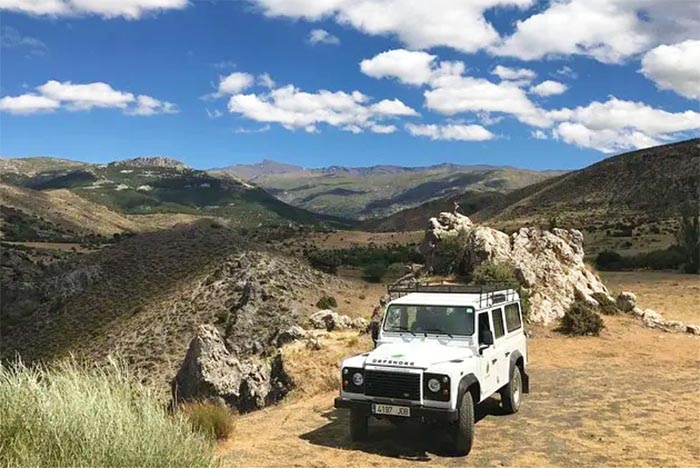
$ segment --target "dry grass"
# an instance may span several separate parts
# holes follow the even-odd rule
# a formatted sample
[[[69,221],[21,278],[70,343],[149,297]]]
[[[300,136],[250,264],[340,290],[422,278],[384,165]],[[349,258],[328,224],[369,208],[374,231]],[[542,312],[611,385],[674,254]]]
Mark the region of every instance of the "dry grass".
[[[332,409],[332,401],[338,390],[324,392],[318,376],[337,371],[338,360],[344,355],[372,348],[368,338],[360,338],[358,348],[348,349],[349,336],[332,333],[324,350],[314,352],[300,351],[287,361],[297,377],[309,375],[309,384],[301,387],[298,394],[304,396],[271,409],[244,416],[239,421],[237,436],[219,446],[225,466],[272,467],[298,467],[363,466],[386,467],[416,466],[415,461],[423,461],[425,466],[554,466],[603,466],[636,467],[669,466],[684,467],[697,466],[700,458],[700,339],[687,335],[666,333],[642,327],[638,320],[629,316],[604,316],[606,328],[599,337],[568,338],[544,329],[537,330],[538,338],[529,340],[531,392],[518,415],[501,415],[497,400],[492,399],[478,407],[475,446],[467,459],[449,457],[438,434],[407,423],[399,428],[385,422],[372,422],[370,443],[353,444],[348,437],[348,413]],[[676,305],[680,315],[696,313],[696,303],[688,301]],[[657,290],[652,283],[645,289],[634,289],[643,305],[648,301],[645,291]],[[671,295],[683,290],[683,285],[666,290]]]
[[[644,309],[651,308],[664,315],[667,319],[678,320],[693,324],[700,324],[700,276],[673,272],[659,272],[643,271],[641,272],[604,272],[600,273],[606,285],[616,294],[622,291],[631,291],[637,295],[639,306]]]
[[[209,467],[214,465],[212,444],[201,434],[194,431],[180,415],[170,416],[151,388],[142,385],[120,364],[113,362],[108,368],[98,369],[68,361],[55,364],[49,368],[30,368],[18,363],[8,367],[0,366],[0,467],[76,467],[80,466],[111,467]]]
[[[288,399],[293,400],[297,397],[305,397],[333,390],[338,390],[340,382],[339,377],[340,373],[339,365],[343,358],[365,351],[371,347],[371,339],[366,335],[358,335],[358,331],[345,331],[332,333],[322,333],[319,338],[323,347],[319,350],[313,350],[307,349],[304,342],[298,342],[283,348],[285,368],[295,382],[295,387]]]
[[[179,408],[196,431],[203,433],[209,437],[218,440],[222,440],[231,436],[235,428],[236,415],[225,405],[210,402],[195,402],[182,404]]]

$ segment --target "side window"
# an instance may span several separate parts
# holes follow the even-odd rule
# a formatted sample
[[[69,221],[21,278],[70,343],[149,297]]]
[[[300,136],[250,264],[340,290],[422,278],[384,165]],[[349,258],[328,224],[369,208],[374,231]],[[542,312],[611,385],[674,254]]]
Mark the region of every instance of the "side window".
[[[501,338],[505,333],[503,320],[502,309],[498,308],[491,311],[493,323],[494,327],[495,339]]]
[[[488,313],[481,313],[478,317],[479,344],[483,343],[483,338],[485,330],[486,331],[490,332],[490,326],[489,317]]]
[[[522,324],[519,307],[518,304],[510,304],[505,306],[505,311],[506,327],[508,332],[510,332],[520,328]]]

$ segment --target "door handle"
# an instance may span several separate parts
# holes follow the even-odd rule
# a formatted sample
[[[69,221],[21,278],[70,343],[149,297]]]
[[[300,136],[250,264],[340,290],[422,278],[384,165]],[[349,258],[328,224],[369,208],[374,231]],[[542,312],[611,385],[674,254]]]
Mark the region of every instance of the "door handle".
[[[508,357],[509,356],[511,352],[509,351],[507,352],[505,352],[505,357]]]
[[[492,364],[495,364],[496,363],[498,359],[496,358],[494,359],[492,359]]]

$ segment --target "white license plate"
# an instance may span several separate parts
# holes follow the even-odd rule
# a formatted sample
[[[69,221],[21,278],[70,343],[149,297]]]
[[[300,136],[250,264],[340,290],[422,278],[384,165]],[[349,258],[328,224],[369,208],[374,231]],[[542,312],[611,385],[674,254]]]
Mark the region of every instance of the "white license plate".
[[[372,404],[372,412],[375,414],[387,415],[392,416],[410,417],[410,409],[409,407],[389,405],[379,404]]]

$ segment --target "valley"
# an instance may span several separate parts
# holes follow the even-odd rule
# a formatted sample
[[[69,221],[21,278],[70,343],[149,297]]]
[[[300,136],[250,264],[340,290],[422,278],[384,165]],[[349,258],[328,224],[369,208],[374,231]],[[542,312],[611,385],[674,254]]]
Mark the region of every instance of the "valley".
[[[69,357],[102,366],[118,355],[162,405],[170,402],[180,373],[185,384],[195,374],[186,364],[191,353],[203,353],[189,362],[210,363],[213,375],[233,376],[235,390],[216,394],[237,411],[234,433],[214,444],[220,466],[289,466],[290,449],[299,454],[292,466],[334,466],[351,463],[383,467],[426,463],[431,466],[459,466],[465,460],[450,456],[440,432],[373,421],[371,442],[353,444],[347,436],[348,414],[332,408],[341,359],[372,348],[366,324],[390,283],[410,271],[422,274],[421,280],[467,282],[483,257],[515,262],[531,283],[537,304],[547,304],[554,283],[569,291],[575,268],[586,271],[577,287],[594,289],[598,277],[592,268],[600,252],[613,250],[626,255],[663,251],[678,242],[680,204],[697,202],[698,139],[620,156],[565,174],[511,174],[507,191],[486,188],[502,169],[483,167],[467,170],[475,179],[463,188],[463,167],[436,166],[427,172],[388,167],[365,169],[334,168],[327,188],[351,207],[347,212],[335,206],[315,212],[256,184],[287,179],[289,183],[320,187],[319,174],[298,176],[300,168],[267,164],[262,172],[199,171],[167,158],[141,158],[99,165],[47,160],[21,161],[3,160],[0,165],[1,251],[0,358],[7,364],[18,354],[29,364],[59,362]],[[700,445],[686,433],[700,430],[700,419],[685,416],[700,404],[696,324],[700,324],[697,302],[700,286],[697,274],[681,274],[680,265],[662,270],[604,271],[599,273],[612,298],[625,290],[637,294],[638,311],[601,316],[604,327],[599,336],[570,337],[559,330],[553,313],[536,310],[527,326],[533,390],[519,414],[504,416],[495,397],[477,408],[476,444],[468,460],[478,465],[561,466],[575,457],[582,465],[653,466],[687,466],[700,456]],[[357,193],[357,184],[375,185],[395,179],[395,187],[442,186],[435,199],[397,202],[396,194],[374,193],[372,201]],[[438,253],[441,271],[425,272],[428,219],[446,211],[429,226],[436,233],[452,232],[455,240]],[[314,326],[313,315],[329,308],[350,326]],[[669,330],[648,321],[658,312],[667,320],[684,322]],[[220,354],[208,355],[212,329],[220,335]],[[207,395],[217,384],[206,381],[192,386]],[[633,173],[634,185],[619,186],[621,173]],[[362,207],[373,206],[371,219],[359,220]],[[533,185],[517,186],[532,177]],[[653,167],[651,174],[637,167]],[[582,229],[582,237],[568,228]]]

